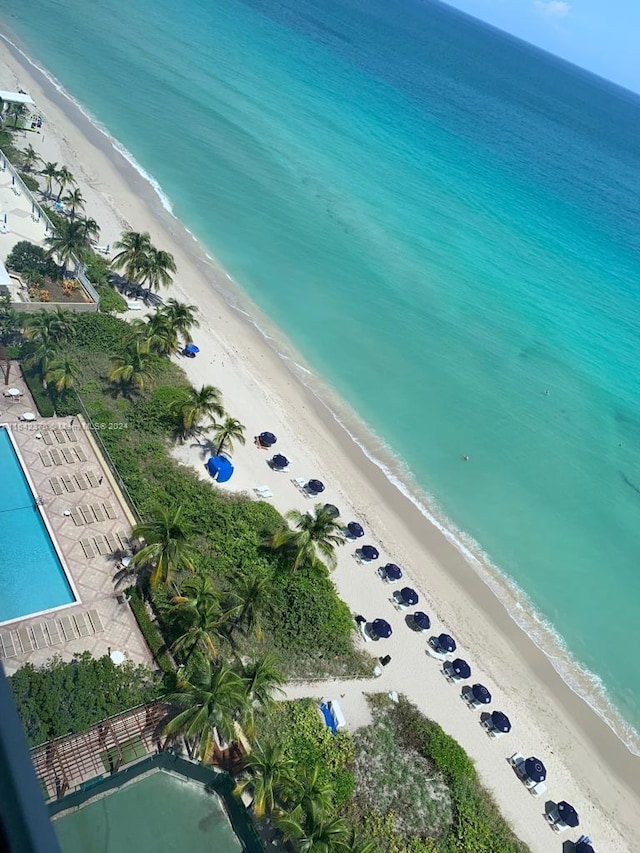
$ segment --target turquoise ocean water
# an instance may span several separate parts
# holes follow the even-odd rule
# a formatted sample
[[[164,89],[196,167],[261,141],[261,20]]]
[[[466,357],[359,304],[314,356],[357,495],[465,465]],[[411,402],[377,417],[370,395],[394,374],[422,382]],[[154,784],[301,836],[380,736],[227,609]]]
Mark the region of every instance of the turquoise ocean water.
[[[179,216],[280,328],[313,368],[350,404],[432,498],[439,509],[523,591],[540,618],[556,629],[577,661],[597,677],[627,721],[640,728],[640,662],[635,643],[640,603],[640,152],[640,99],[439,5],[409,0],[182,0],[101,1],[0,0],[0,15],[22,44],[156,179]]]

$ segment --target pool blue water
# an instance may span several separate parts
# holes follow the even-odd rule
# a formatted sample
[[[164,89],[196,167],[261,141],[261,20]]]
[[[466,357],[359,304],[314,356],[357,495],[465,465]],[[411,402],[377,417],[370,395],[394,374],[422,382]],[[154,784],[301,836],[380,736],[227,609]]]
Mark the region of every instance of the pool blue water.
[[[0,431],[0,514],[0,623],[73,602],[74,597],[50,537],[39,512],[35,505],[34,497],[12,445],[7,431],[3,427]]]

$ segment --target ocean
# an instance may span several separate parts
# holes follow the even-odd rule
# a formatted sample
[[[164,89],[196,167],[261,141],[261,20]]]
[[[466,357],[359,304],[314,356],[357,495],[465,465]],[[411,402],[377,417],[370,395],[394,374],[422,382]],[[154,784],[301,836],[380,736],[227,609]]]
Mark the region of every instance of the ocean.
[[[102,1],[0,0],[0,15],[12,34],[155,179],[172,209],[290,341],[308,367],[350,405],[375,438],[392,474],[401,478],[461,543],[482,558],[490,583],[498,569],[511,585],[511,610],[550,654],[567,681],[612,719],[602,704],[605,695],[630,726],[640,728],[640,659],[635,650],[640,598],[640,209],[640,98],[437,3],[407,0],[156,0]]]

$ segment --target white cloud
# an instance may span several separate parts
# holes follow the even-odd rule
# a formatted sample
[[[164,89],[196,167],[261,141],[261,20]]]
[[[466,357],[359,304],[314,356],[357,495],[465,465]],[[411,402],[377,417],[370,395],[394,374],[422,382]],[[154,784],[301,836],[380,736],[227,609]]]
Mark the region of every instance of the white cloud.
[[[556,19],[567,17],[571,12],[573,6],[565,0],[533,0],[533,4],[540,13],[547,17]]]

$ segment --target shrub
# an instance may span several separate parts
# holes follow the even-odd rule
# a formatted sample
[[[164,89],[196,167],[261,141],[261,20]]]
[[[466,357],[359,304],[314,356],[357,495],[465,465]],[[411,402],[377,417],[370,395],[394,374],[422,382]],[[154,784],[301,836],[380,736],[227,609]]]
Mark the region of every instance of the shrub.
[[[6,258],[6,266],[19,273],[32,274],[34,278],[39,276],[41,281],[47,276],[53,280],[59,280],[61,276],[61,270],[47,254],[45,248],[24,240],[16,243]]]
[[[149,617],[143,600],[138,589],[134,587],[128,591],[130,605],[142,634],[158,665],[165,674],[171,674],[176,671],[171,657],[167,650],[164,640],[158,628]]]
[[[126,301],[111,284],[96,284],[89,276],[100,298],[99,306],[99,310],[104,313],[121,313],[127,310],[127,305]]]
[[[33,369],[28,369],[22,364],[23,376],[35,403],[39,413],[43,417],[51,417],[55,416],[55,411],[53,403],[43,387],[41,379]]]
[[[39,189],[39,184],[36,178],[32,175],[26,172],[22,171],[20,173],[20,177],[27,189],[33,192],[37,192]]]

